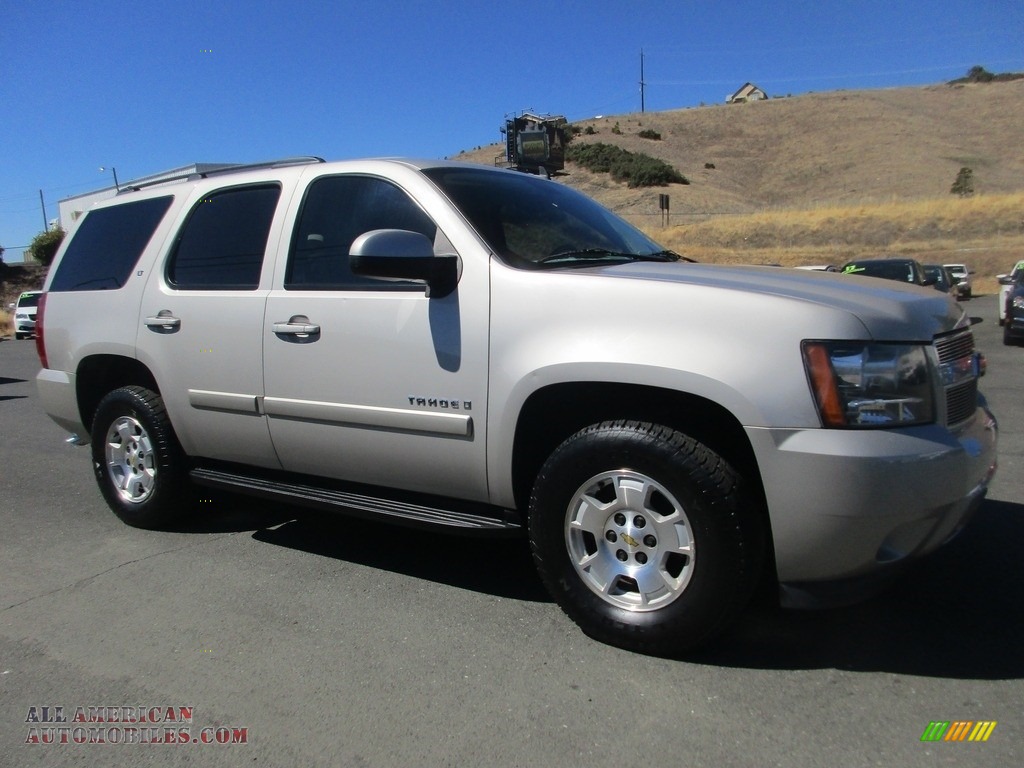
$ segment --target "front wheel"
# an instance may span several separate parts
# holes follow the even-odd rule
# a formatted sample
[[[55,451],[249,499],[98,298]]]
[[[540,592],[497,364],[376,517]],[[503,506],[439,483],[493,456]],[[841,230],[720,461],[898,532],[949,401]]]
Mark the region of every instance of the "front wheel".
[[[753,590],[765,549],[760,515],[748,498],[742,479],[720,456],[692,438],[663,426],[634,422],[607,422],[582,429],[557,448],[540,471],[531,499],[529,523],[533,554],[542,579],[559,605],[588,635],[610,644],[641,652],[672,655],[704,643],[727,626],[747,602]]]
[[[185,474],[185,457],[178,444],[160,396],[150,390],[137,386],[127,386],[108,393],[100,402],[95,413],[91,433],[92,455],[95,475],[101,491],[108,504],[121,520],[134,527],[153,529],[165,527],[181,515],[187,481]]]

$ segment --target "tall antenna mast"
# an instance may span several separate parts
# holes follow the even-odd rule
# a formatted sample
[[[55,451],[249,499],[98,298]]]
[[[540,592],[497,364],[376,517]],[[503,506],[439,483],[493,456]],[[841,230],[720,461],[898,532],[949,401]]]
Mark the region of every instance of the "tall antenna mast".
[[[641,103],[641,113],[645,112],[645,92],[644,69],[644,54],[641,48],[640,57],[640,79],[639,83],[640,87]]]

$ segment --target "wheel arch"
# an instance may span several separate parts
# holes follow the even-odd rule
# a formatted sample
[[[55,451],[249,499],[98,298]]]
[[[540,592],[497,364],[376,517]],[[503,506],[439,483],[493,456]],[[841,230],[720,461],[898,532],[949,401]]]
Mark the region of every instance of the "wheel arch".
[[[743,428],[737,418],[720,404],[701,396],[652,386],[596,382],[555,383],[539,389],[527,398],[518,417],[514,441],[512,469],[515,498],[519,509],[527,505],[533,482],[542,464],[558,445],[580,429],[599,422],[620,419],[629,419],[657,423],[677,430],[701,442],[730,462],[753,487],[763,509],[764,495],[756,456]]]
[[[141,386],[158,394],[160,392],[152,372],[142,363],[136,359],[118,355],[96,354],[85,358],[79,363],[76,374],[76,395],[82,424],[90,431],[97,406],[104,396],[111,391],[121,387],[133,385]]]

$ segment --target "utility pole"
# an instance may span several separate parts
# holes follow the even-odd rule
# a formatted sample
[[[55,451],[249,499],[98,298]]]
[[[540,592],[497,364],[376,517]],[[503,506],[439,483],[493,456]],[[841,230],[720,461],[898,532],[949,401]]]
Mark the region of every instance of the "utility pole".
[[[39,193],[44,223],[44,227],[43,231],[45,232],[49,229],[46,215],[45,204],[43,194],[43,192],[40,188]]]
[[[641,103],[641,113],[645,113],[645,92],[644,69],[644,54],[641,48],[640,57],[640,79],[639,83],[640,87]]]

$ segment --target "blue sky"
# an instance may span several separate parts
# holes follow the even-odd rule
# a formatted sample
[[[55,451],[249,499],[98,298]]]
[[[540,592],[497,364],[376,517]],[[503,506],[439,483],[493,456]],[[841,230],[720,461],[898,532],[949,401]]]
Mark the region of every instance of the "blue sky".
[[[44,228],[39,189],[43,190],[47,218],[57,217],[57,200],[112,184],[111,166],[123,181],[195,162],[249,162],[304,153],[332,159],[385,155],[443,157],[497,141],[504,114],[525,110],[566,115],[570,120],[640,111],[640,51],[644,51],[647,111],[717,103],[746,81],[755,82],[771,95],[937,83],[960,76],[977,63],[994,72],[1024,71],[1024,4],[1016,0],[879,0],[843,1],[654,0],[398,2],[220,1],[0,0],[0,241],[9,263],[21,260],[20,248]]]

